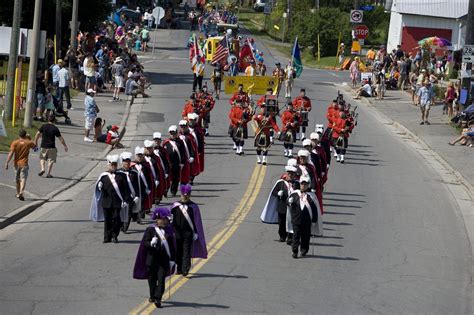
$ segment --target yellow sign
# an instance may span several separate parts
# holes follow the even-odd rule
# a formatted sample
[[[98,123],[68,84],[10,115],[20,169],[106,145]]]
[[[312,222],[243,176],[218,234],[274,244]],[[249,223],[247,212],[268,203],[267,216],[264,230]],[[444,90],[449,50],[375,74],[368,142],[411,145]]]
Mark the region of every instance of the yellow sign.
[[[274,27],[277,31],[278,30],[281,28],[277,25],[274,25]]]
[[[360,55],[361,50],[361,46],[358,40],[354,40],[352,43],[351,52],[352,55]]]
[[[262,95],[266,93],[267,88],[272,88],[273,90],[276,85],[276,79],[271,76],[249,76],[251,77],[243,76],[224,76],[225,90],[225,94],[232,94],[237,91],[240,84],[243,84],[244,90],[252,94]]]

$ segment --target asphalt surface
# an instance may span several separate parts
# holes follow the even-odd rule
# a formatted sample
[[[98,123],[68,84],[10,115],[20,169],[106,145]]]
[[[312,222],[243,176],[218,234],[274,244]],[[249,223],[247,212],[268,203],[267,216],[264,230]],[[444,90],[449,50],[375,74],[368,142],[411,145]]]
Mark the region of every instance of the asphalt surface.
[[[212,115],[211,136],[206,139],[206,171],[195,180],[193,200],[200,205],[208,243],[217,235],[212,257],[206,262],[195,262],[196,273],[185,280],[174,278],[172,294],[159,313],[193,314],[247,313],[294,314],[468,314],[472,313],[471,249],[463,222],[452,196],[444,186],[441,177],[399,137],[393,135],[362,106],[359,110],[359,124],[352,135],[345,165],[332,163],[325,194],[324,237],[312,240],[311,255],[294,260],[288,246],[277,242],[277,226],[261,224],[259,217],[269,191],[286,163],[281,145],[277,143],[271,149],[268,167],[257,166],[251,138],[246,142],[246,156],[235,156],[227,134],[229,105],[227,96],[218,101]],[[145,303],[148,291],[146,281],[132,280],[132,269],[144,226],[132,224],[130,234],[119,236],[120,244],[102,244],[103,224],[87,221],[94,181],[105,167],[105,162],[80,183],[18,222],[0,231],[0,314],[118,314],[159,312]],[[150,98],[133,105],[124,140],[130,151],[157,130],[165,134],[169,125],[177,123],[185,100],[191,92],[191,77],[185,45],[189,35],[186,31],[160,31],[156,59],[143,60],[154,83]],[[336,96],[337,89],[331,84],[344,82],[346,77],[334,72],[305,69],[295,88],[305,87],[314,104],[309,124],[324,123],[327,103]],[[218,234],[230,219],[231,226],[224,234]],[[271,64],[272,56],[267,52],[267,65]],[[241,215],[232,219],[236,211]]]

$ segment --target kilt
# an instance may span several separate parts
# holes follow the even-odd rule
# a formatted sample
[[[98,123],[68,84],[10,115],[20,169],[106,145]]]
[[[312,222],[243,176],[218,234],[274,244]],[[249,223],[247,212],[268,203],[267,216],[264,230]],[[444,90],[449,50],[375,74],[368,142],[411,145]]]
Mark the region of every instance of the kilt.
[[[242,139],[247,139],[248,137],[248,130],[247,126],[242,126],[241,130],[242,130],[240,135],[239,128],[240,127],[233,127],[232,130],[232,137],[234,141],[239,141]]]
[[[265,134],[266,133],[262,132],[257,135],[256,136],[254,142],[254,147],[266,149],[270,146],[270,136]]]
[[[284,132],[281,132],[279,136],[279,141],[281,141],[287,143],[295,143],[296,141],[296,131],[294,130],[288,130]]]

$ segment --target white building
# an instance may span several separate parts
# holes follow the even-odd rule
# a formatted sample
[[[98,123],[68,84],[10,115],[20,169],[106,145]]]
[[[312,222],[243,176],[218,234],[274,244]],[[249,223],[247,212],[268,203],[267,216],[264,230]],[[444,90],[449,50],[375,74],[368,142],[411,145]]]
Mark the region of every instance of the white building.
[[[453,44],[452,49],[455,50],[461,49],[464,43],[466,31],[466,19],[468,11],[469,0],[395,0],[386,2],[386,10],[391,12],[391,16],[389,30],[387,48],[390,51],[400,45],[404,51],[413,52],[418,45],[418,41],[427,37],[436,36],[448,39]]]

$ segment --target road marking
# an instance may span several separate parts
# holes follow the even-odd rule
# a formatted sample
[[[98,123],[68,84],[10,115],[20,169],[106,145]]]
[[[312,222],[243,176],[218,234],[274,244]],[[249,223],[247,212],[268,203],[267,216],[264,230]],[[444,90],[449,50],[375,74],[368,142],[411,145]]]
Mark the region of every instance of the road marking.
[[[213,238],[208,244],[208,259],[198,259],[190,271],[190,274],[195,274],[206,264],[231,237],[245,219],[247,215],[250,211],[258,195],[265,177],[266,168],[256,164],[248,186],[241,200],[230,217],[226,221],[224,226]],[[184,285],[184,284],[191,279],[175,275],[170,279],[171,286],[167,289],[171,291],[165,293],[163,300],[164,302],[166,300]],[[129,313],[132,314],[150,314],[156,309],[154,305],[150,303],[146,300]]]

